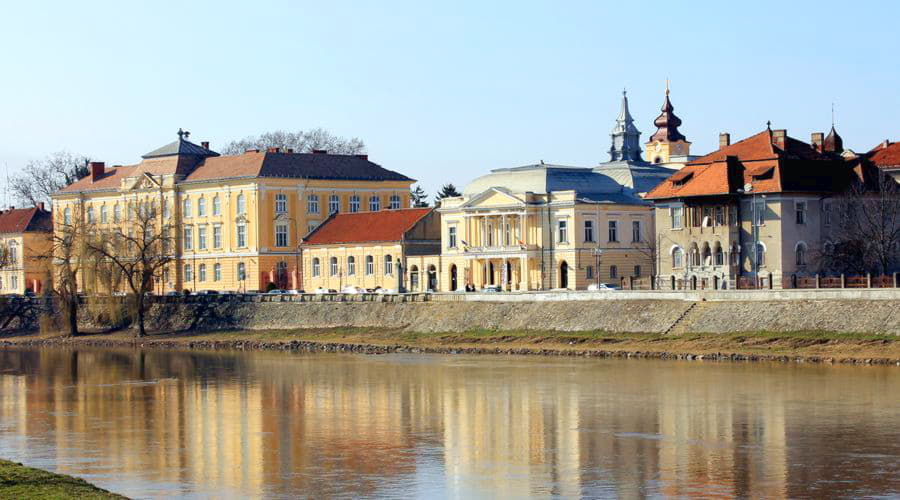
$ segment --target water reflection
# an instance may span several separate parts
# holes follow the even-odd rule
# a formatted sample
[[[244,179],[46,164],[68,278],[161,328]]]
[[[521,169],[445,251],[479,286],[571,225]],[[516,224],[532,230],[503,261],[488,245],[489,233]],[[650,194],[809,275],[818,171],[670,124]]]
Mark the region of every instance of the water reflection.
[[[365,495],[482,497],[699,495],[768,497],[889,495],[900,493],[900,371],[890,367],[828,367],[486,357],[309,355],[281,353],[216,354],[154,351],[45,349],[0,351],[0,456],[88,478],[105,487],[132,496],[192,496],[243,497]]]

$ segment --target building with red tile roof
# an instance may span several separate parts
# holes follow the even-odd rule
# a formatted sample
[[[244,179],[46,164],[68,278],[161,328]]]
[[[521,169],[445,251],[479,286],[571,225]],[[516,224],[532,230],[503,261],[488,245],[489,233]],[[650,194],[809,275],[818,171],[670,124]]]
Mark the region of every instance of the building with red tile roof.
[[[896,180],[900,183],[900,143],[885,140],[867,153],[866,156],[870,162],[879,168],[888,173]]]
[[[29,290],[38,294],[42,291],[44,282],[49,276],[47,272],[48,264],[44,257],[51,246],[52,224],[51,212],[45,210],[42,202],[38,207],[0,210],[0,294],[22,294]]]
[[[654,202],[656,215],[658,272],[663,287],[732,288],[746,279],[747,284],[780,287],[783,279],[814,272],[813,253],[827,239],[832,219],[829,199],[847,189],[864,173],[864,168],[854,164],[842,156],[842,140],[833,127],[829,134],[813,133],[809,144],[788,136],[786,131],[768,129],[732,144],[728,134],[721,134],[719,149],[690,162],[648,193],[645,198]]]
[[[303,282],[307,291],[318,289],[341,290],[349,286],[364,289],[380,289],[422,291],[428,289],[435,290],[440,264],[440,220],[433,208],[408,208],[366,213],[345,213],[333,214],[303,239]]]
[[[53,196],[54,209],[61,219],[78,213],[100,228],[114,224],[126,224],[130,213],[143,203],[158,206],[176,232],[177,248],[176,261],[159,282],[157,294],[175,290],[261,290],[273,285],[282,288],[300,288],[300,238],[334,213],[374,212],[409,207],[409,187],[415,180],[370,161],[367,155],[332,154],[319,150],[303,153],[281,148],[255,149],[232,155],[222,155],[210,149],[209,143],[194,144],[188,140],[189,133],[179,130],[178,139],[143,155],[140,162],[132,165],[107,167],[103,162],[91,162],[90,175],[63,188]],[[99,287],[90,278],[80,281],[86,288]]]

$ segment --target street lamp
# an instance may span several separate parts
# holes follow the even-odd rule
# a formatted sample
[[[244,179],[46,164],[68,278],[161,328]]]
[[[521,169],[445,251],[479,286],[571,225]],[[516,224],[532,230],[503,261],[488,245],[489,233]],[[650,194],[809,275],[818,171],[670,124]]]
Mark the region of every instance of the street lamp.
[[[597,247],[592,249],[592,253],[596,258],[596,277],[597,285],[599,288],[600,282],[600,265],[601,257],[603,253],[603,248]]]

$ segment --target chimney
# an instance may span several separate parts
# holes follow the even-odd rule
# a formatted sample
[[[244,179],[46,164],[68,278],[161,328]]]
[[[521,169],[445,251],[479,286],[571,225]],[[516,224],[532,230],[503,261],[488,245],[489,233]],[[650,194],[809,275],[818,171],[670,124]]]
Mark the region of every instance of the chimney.
[[[824,133],[819,132],[815,132],[811,134],[811,144],[813,148],[818,152],[823,152]]]
[[[287,148],[285,153],[292,154],[294,153],[294,149],[292,148]]]
[[[45,203],[43,202],[39,202],[38,205],[39,210],[42,211],[46,211],[45,207]]]
[[[728,133],[720,133],[719,136],[719,148],[721,149],[725,147],[730,145],[730,134]]]
[[[267,150],[268,153],[278,153],[280,152],[280,148],[278,147],[269,147]]]
[[[361,159],[364,160],[368,160],[368,155],[366,154],[357,154],[356,157]]]
[[[772,143],[777,147],[783,150],[785,149],[785,144],[787,135],[786,133],[786,129],[777,129],[772,131]]]
[[[246,148],[245,153],[258,153],[261,151],[258,149],[247,149]]]
[[[202,141],[201,143],[201,147],[205,149],[209,149],[209,142],[207,141]]]
[[[319,149],[313,149],[312,152],[312,154],[328,154],[328,152],[327,150]]]
[[[104,172],[105,164],[104,162],[90,162],[89,164],[91,181],[92,183],[97,181]]]

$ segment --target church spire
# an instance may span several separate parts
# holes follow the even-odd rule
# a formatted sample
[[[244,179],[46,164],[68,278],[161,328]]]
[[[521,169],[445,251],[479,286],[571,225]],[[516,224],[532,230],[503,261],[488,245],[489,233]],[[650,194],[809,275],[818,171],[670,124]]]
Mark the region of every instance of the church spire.
[[[667,79],[666,84],[665,96],[663,105],[661,109],[662,113],[655,119],[654,124],[658,129],[649,139],[650,142],[656,141],[667,142],[686,141],[686,137],[678,131],[678,127],[683,123],[674,113],[674,108],[669,98],[669,83]]]
[[[634,122],[629,110],[627,94],[623,89],[620,112],[611,133],[612,144],[609,151],[610,157],[610,161],[642,161],[641,154],[641,149],[639,143],[640,131],[635,127]]]

